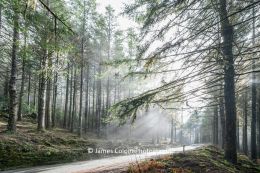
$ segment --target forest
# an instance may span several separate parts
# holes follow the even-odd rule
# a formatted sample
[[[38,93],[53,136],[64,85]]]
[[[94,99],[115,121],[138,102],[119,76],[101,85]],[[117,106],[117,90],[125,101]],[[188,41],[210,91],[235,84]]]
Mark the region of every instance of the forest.
[[[150,173],[228,172],[255,173],[260,172],[260,40],[260,0],[254,0],[96,0],[0,0],[0,172],[80,172]]]

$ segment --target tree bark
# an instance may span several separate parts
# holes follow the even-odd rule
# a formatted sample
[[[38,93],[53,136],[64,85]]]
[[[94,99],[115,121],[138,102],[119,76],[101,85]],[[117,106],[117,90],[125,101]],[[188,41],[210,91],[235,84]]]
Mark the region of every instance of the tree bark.
[[[258,120],[258,158],[260,158],[260,95],[258,92],[258,116],[257,114]]]
[[[65,104],[64,119],[63,124],[63,128],[66,128],[67,126],[67,122],[68,108],[69,91],[69,84],[70,86],[69,81],[70,83],[69,78],[70,71],[69,62],[67,66],[66,82],[66,89]]]
[[[236,164],[237,162],[237,155],[236,132],[236,110],[235,89],[235,85],[234,78],[235,74],[234,65],[233,45],[234,40],[233,35],[234,35],[233,26],[230,22],[228,16],[227,8],[227,4],[226,0],[219,0],[220,3],[219,16],[220,14],[221,32],[223,39],[222,51],[223,51],[225,65],[224,68],[224,83],[225,81],[224,90],[225,105],[226,119],[226,136],[225,155],[225,159],[232,163]]]
[[[217,105],[214,109],[214,119],[213,123],[214,121],[214,127],[213,125],[214,130],[213,137],[213,143],[214,145],[218,145],[218,108]]]
[[[171,131],[170,136],[171,134],[170,139],[170,144],[173,144],[173,139],[174,135],[173,137],[174,133],[174,121],[172,116],[171,119]]]
[[[31,102],[30,98],[31,90],[31,72],[29,68],[28,82],[28,91],[27,100],[27,104],[29,108],[30,111],[31,108]]]
[[[89,128],[88,124],[89,114],[89,64],[87,64],[87,68],[86,81],[86,88],[85,95],[86,93],[85,98],[85,133],[87,132],[87,128]]]
[[[95,111],[95,85],[96,87],[95,82],[96,84],[95,75],[96,75],[95,72],[95,66],[94,69],[93,74],[94,72],[93,76],[94,74],[93,82],[93,86],[92,93],[93,91],[92,96],[92,114],[91,125],[91,129],[94,130],[94,125],[95,117],[94,119]]]
[[[252,110],[251,127],[251,159],[254,161],[256,161],[257,157],[256,133],[256,97],[257,93],[256,88],[256,77],[255,73],[252,73],[252,83],[251,92],[252,96],[251,97],[252,99],[251,104]],[[254,19],[255,13],[255,9],[254,6],[252,10],[253,16],[253,47],[255,44],[255,17]],[[256,70],[255,69],[255,60],[252,60],[252,71]]]
[[[34,112],[36,109],[36,97],[37,87],[37,83],[38,85],[36,78],[35,80],[34,84],[35,82],[34,87],[33,98],[33,102]]]
[[[239,128],[240,130],[239,118],[237,118],[236,127],[237,129],[236,130],[237,144],[237,150],[240,151],[240,139]]]
[[[57,84],[58,80],[58,74],[56,71],[54,75],[53,90],[53,96],[52,111],[52,117],[51,115],[52,121],[52,127],[53,129],[56,125],[56,114],[57,98],[57,91],[58,87],[57,89],[58,82]],[[57,62],[56,63],[57,65]]]
[[[72,111],[73,107],[73,66],[71,67],[71,71],[70,86],[70,101],[69,110],[69,114],[68,127],[71,128],[72,124],[71,126],[72,116],[73,109]]]
[[[82,112],[83,96],[83,66],[84,50],[84,39],[82,39],[82,46],[81,44],[82,48],[81,57],[80,74],[80,99],[79,114],[79,125],[78,134],[80,138],[82,135]],[[85,5],[85,0],[84,3]]]
[[[24,40],[24,51],[22,59],[22,74],[21,85],[19,98],[18,113],[18,119],[16,120],[21,121],[22,119],[22,109],[23,99],[24,91],[25,77],[25,73],[26,57],[26,46],[27,42],[26,38],[26,34],[25,33]]]
[[[44,105],[45,98],[46,78],[46,73],[45,71],[46,67],[47,51],[48,50],[44,50],[44,56],[42,57],[41,64],[41,71],[39,76],[39,80],[38,97],[38,128],[37,126],[38,131],[44,131],[45,129],[45,111],[44,113],[45,107],[45,103]]]
[[[102,93],[100,92],[102,92],[101,81],[100,77],[101,75],[101,66],[99,63],[98,70],[98,75],[99,77],[97,81],[97,113],[96,111],[97,117],[97,132],[98,136],[100,135],[101,121],[101,110],[102,106],[101,97]]]
[[[221,135],[221,139],[222,137],[221,142],[221,146],[223,150],[225,146],[225,142],[226,136],[225,138],[226,128],[226,120],[224,106],[224,101],[223,99],[225,98],[221,97],[219,99],[219,111],[220,115],[221,127],[222,132]]]
[[[74,68],[74,82],[73,97],[73,103],[72,110],[73,108],[72,113],[71,123],[71,127],[70,131],[73,132],[74,128],[74,123],[76,112],[76,99],[77,85],[77,79],[76,68]]]
[[[57,18],[54,19],[55,21],[54,27],[55,41],[56,56],[55,67],[56,67],[54,75],[53,90],[53,95],[52,112],[52,127],[53,129],[56,125],[56,114],[57,98],[58,82],[58,70],[57,72],[58,68],[57,68],[59,61],[58,62],[59,58],[59,53],[57,49],[58,42],[57,41]]]
[[[17,108],[16,87],[17,67],[17,53],[19,46],[18,47],[19,33],[19,20],[18,9],[19,5],[18,2],[20,1],[15,1],[13,5],[14,16],[13,17],[13,40],[12,45],[11,64],[11,71],[9,85],[9,116],[8,121],[7,130],[11,132],[16,132],[16,128]]]
[[[52,85],[52,81],[51,77],[52,73],[52,61],[50,56],[48,56],[48,72],[46,93],[46,97],[45,106],[46,104],[45,113],[46,119],[45,124],[47,129],[50,129],[51,127],[51,97]]]
[[[244,102],[243,109],[244,118],[243,125],[243,141],[242,139],[243,143],[243,151],[245,155],[248,155],[248,148],[247,133],[247,117],[248,113],[247,104],[247,92],[246,90],[243,101]]]

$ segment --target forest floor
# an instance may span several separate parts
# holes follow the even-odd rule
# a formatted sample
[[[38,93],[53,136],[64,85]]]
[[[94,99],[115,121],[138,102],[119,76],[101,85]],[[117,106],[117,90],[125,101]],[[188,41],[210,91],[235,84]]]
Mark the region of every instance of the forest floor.
[[[69,131],[57,128],[41,133],[37,132],[36,128],[36,124],[29,120],[17,123],[17,134],[11,134],[6,132],[6,121],[0,118],[0,170],[4,170],[42,165],[53,164],[95,159],[104,158],[104,155],[95,154],[88,153],[88,148],[102,147],[105,148],[127,148],[136,147],[137,144],[118,142],[113,142],[103,139],[98,139],[92,134],[88,134],[88,138],[80,138],[75,134],[69,132]],[[193,172],[198,173],[237,173],[256,173],[260,172],[260,166],[253,163],[245,156],[241,154],[238,154],[238,165],[233,165],[224,160],[223,151],[211,146],[206,146],[192,151],[188,151],[184,153],[179,153],[148,160],[141,162],[133,163],[129,166],[123,164],[119,170],[120,164],[116,165],[116,169],[106,170],[102,173],[108,172],[121,173],[173,173],[189,173]],[[110,155],[106,157],[112,157]]]
[[[255,164],[249,160],[247,156],[238,153],[238,164],[236,165],[231,164],[224,159],[224,155],[223,151],[213,146],[207,146],[193,151],[189,151],[185,153],[179,153],[171,155],[166,156],[158,159],[151,159],[140,163],[136,163],[129,166],[128,170],[123,171],[119,170],[118,173],[176,173],[260,173],[260,165]]]
[[[34,166],[54,164],[96,159],[101,158],[107,157],[111,157],[112,154],[108,155],[93,153],[88,153],[88,148],[95,148],[114,149],[116,148],[123,149],[148,147],[145,145],[143,145],[136,142],[124,141],[112,141],[105,139],[99,139],[92,133],[87,133],[86,137],[80,138],[75,134],[71,133],[67,130],[56,128],[42,132],[37,132],[36,123],[31,120],[26,119],[22,122],[17,122],[17,133],[13,134],[6,132],[6,127],[7,121],[0,116],[0,170],[6,170],[20,168],[30,167]]]

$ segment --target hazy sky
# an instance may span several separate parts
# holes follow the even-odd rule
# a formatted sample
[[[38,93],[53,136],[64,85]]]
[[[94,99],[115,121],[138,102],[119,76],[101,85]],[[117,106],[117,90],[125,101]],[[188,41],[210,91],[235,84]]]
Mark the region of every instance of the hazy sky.
[[[97,6],[97,10],[102,13],[104,14],[105,12],[105,7],[109,5],[110,4],[115,11],[116,15],[118,15],[123,12],[124,6],[124,4],[131,3],[131,0],[98,0],[96,1],[98,5]],[[118,19],[119,28],[123,30],[125,30],[130,27],[137,27],[137,24],[134,22],[128,19],[127,17],[119,16]]]
[[[131,2],[128,0],[97,0],[98,6],[98,10],[101,11],[101,12],[105,10],[105,7],[109,5],[109,4],[117,11],[115,12],[119,12],[123,11],[121,10],[123,6],[123,3]]]

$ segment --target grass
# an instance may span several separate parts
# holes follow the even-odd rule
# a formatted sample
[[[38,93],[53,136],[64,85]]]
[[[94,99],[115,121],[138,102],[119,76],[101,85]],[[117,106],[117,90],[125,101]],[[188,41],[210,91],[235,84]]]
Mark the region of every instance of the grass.
[[[132,141],[111,141],[104,138],[103,139],[97,138],[94,133],[87,133],[87,135],[80,138],[75,134],[71,133],[67,130],[56,128],[42,132],[38,132],[37,130],[36,124],[33,120],[28,118],[23,120],[23,122],[17,122],[17,133],[13,134],[6,132],[6,119],[0,117],[0,170],[6,170],[20,168],[43,165],[62,163],[85,160],[94,159],[105,157],[114,156],[113,154],[108,155],[93,153],[88,153],[88,148],[97,148],[112,149],[112,150],[116,148],[121,149],[128,149],[137,148],[144,149],[154,147],[156,146],[151,145],[147,145],[141,144],[137,142]],[[156,147],[162,147],[161,145]]]
[[[163,157],[155,160],[153,159],[143,162],[134,164],[129,167],[127,172],[130,173],[188,173],[260,173],[260,167],[252,162],[244,155],[238,154],[238,164],[234,165],[226,161],[224,157],[223,151],[213,146],[208,146],[210,147],[206,147],[185,153],[181,153]]]
[[[17,127],[17,133],[13,134],[9,133],[5,131],[6,127],[6,122],[0,120],[0,170],[2,170],[32,166],[65,162],[69,162],[78,160],[82,160],[96,158],[99,156],[97,155],[92,155],[87,153],[87,149],[90,147],[92,148],[96,146],[97,144],[94,139],[90,140],[82,138],[78,138],[77,135],[70,133],[65,130],[57,128],[50,130],[52,131],[38,132],[36,130],[36,125],[28,121],[24,122],[18,122]]]

